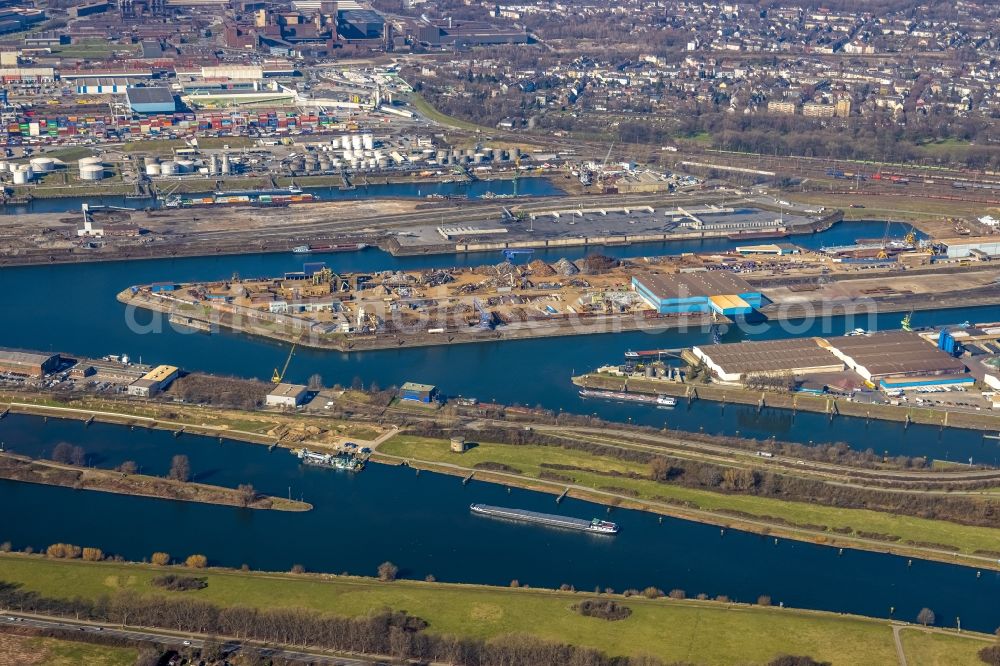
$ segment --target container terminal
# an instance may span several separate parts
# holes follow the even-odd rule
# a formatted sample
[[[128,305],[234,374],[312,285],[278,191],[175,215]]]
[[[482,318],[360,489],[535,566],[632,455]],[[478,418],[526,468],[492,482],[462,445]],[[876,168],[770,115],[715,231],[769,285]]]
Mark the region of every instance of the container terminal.
[[[512,508],[505,508],[482,504],[472,504],[469,509],[476,514],[516,521],[600,534],[615,534],[619,531],[617,524],[595,518],[589,521],[576,518]]]

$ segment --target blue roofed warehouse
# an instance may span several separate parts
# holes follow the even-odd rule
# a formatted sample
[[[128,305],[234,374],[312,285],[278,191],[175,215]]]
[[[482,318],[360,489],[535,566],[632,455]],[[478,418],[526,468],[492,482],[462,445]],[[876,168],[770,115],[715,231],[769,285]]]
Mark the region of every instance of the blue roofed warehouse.
[[[761,292],[733,273],[726,271],[701,271],[692,273],[669,274],[643,273],[632,277],[632,287],[642,298],[660,314],[683,313],[715,313],[726,316],[747,315],[762,305],[763,297]]]

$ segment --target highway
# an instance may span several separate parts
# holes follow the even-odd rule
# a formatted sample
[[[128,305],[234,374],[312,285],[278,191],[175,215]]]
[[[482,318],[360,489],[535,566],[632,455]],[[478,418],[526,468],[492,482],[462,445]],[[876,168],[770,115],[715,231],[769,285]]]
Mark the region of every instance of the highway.
[[[179,634],[156,629],[121,627],[97,623],[4,611],[0,616],[0,627],[23,627],[47,631],[100,633],[104,637],[159,644],[175,650],[190,648],[201,649],[207,640],[205,636]],[[336,656],[313,651],[263,646],[248,642],[247,646],[254,646],[262,656],[279,658],[309,664],[328,666],[376,666],[387,662],[352,657]],[[244,642],[236,639],[222,639],[226,655],[231,655],[243,649]]]

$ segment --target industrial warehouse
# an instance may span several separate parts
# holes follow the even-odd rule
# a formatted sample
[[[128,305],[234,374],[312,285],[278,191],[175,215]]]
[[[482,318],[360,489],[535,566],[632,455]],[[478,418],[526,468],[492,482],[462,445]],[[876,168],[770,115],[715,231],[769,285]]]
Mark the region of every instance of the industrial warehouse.
[[[947,331],[942,330],[935,339],[930,341],[916,332],[901,330],[896,331],[856,334],[827,338],[814,337],[795,339],[736,343],[693,347],[691,351],[720,381],[747,384],[759,376],[784,376],[813,383],[821,379],[843,388],[855,386],[878,387],[890,392],[906,389],[949,386],[967,386],[974,383],[975,377],[969,373],[966,364],[952,353],[933,343],[946,337]]]
[[[763,297],[761,292],[733,273],[718,271],[698,271],[700,272],[665,275],[648,273],[632,277],[632,286],[643,299],[660,314],[691,313],[711,313],[728,316],[749,314],[763,305]]]

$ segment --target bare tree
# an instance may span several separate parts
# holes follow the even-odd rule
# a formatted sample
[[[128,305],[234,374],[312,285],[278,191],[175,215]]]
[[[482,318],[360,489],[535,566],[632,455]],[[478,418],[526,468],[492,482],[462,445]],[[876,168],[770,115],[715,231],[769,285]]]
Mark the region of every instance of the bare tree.
[[[921,609],[917,616],[917,621],[925,626],[932,625],[934,624],[936,619],[935,614],[931,609],[925,607]]]
[[[128,460],[121,463],[117,468],[118,471],[124,474],[136,474],[138,471],[138,466],[136,462],[131,460]]]
[[[322,376],[318,373],[313,373],[309,378],[308,383],[308,387],[310,391],[320,391],[323,387],[323,381]]]
[[[246,507],[250,506],[257,498],[257,492],[252,484],[240,484],[238,487],[239,499],[241,506]]]
[[[398,574],[399,568],[391,562],[387,561],[378,566],[378,576],[381,581],[390,582],[395,580]]]
[[[187,456],[182,454],[178,454],[173,457],[170,470],[168,476],[171,479],[184,482],[189,481],[191,477],[191,473],[189,460]]]

